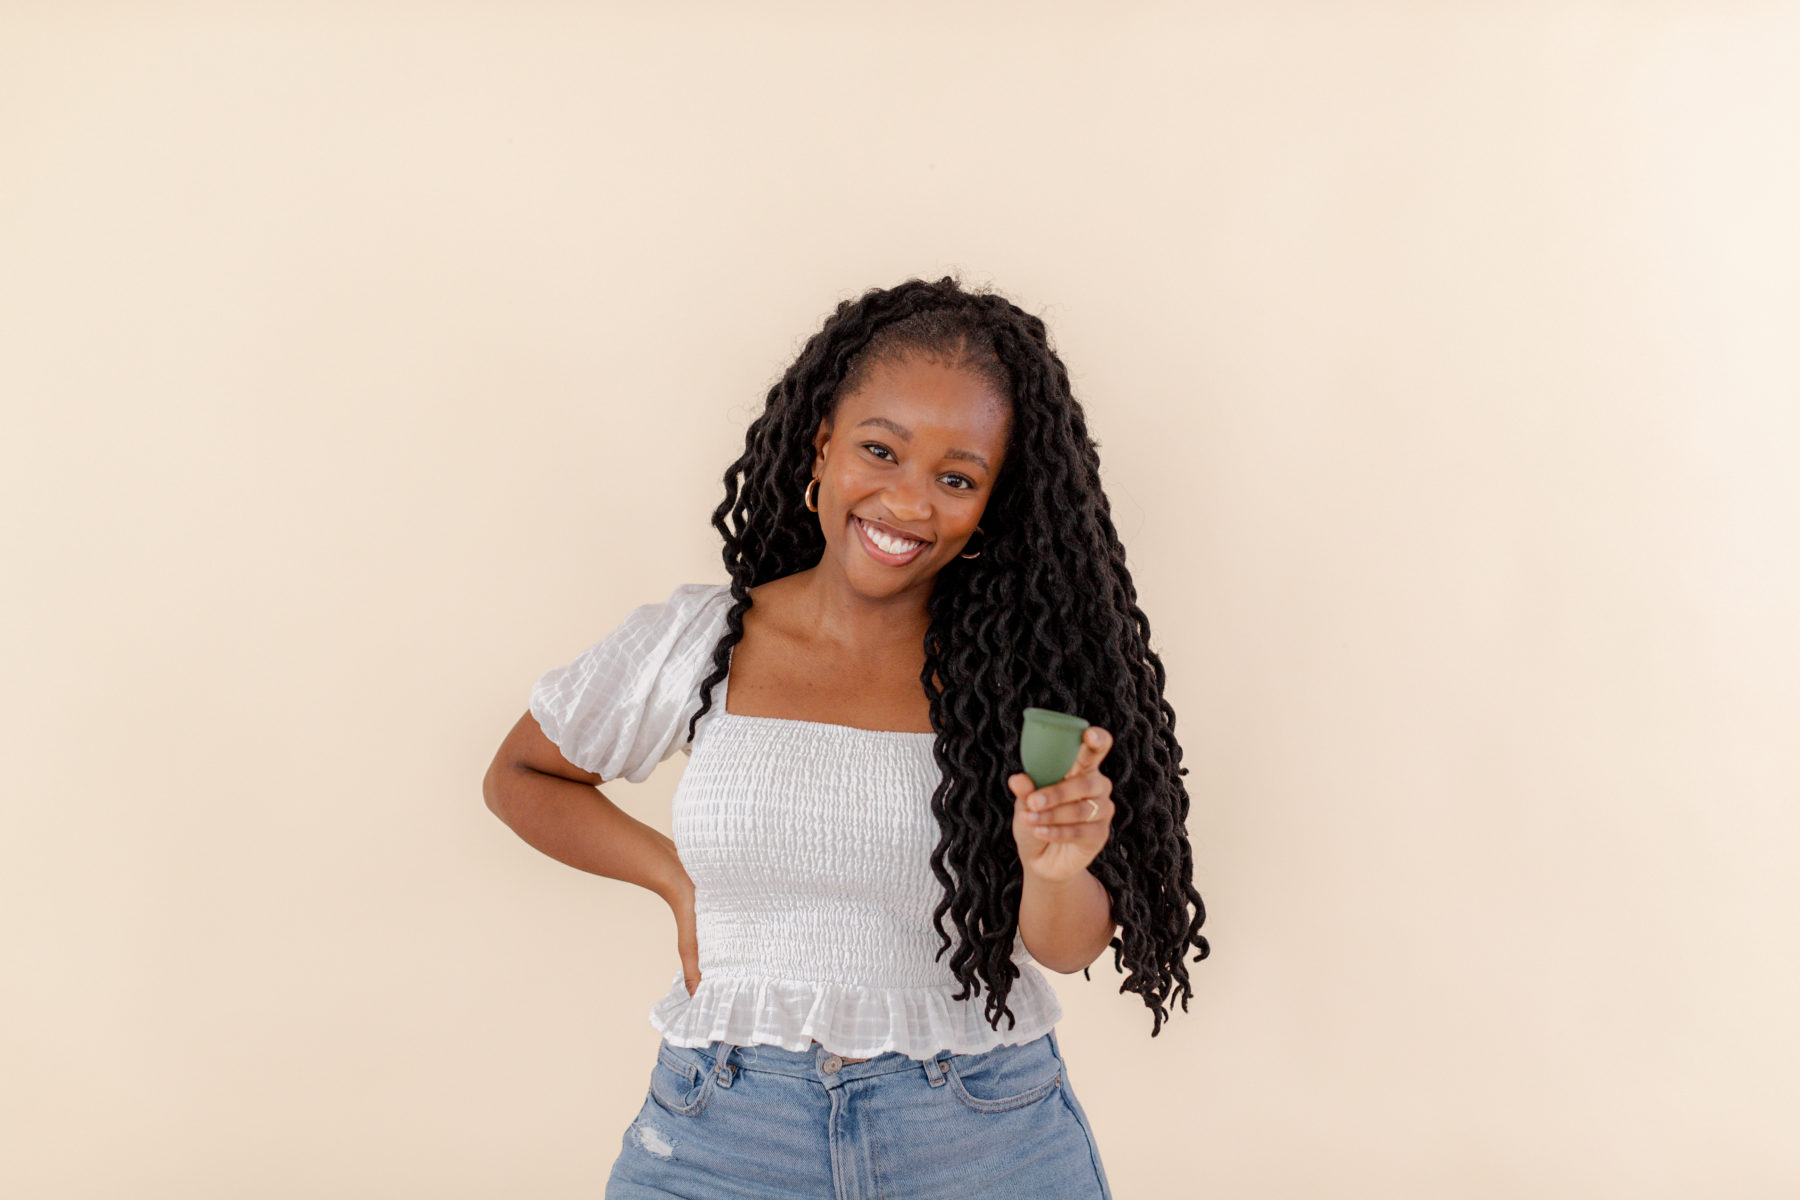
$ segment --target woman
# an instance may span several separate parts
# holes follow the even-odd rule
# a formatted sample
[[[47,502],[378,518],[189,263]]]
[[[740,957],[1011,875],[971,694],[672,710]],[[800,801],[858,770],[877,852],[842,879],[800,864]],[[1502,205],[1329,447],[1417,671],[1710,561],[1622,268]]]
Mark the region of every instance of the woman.
[[[531,843],[571,865],[652,888],[672,906],[682,967],[649,1015],[662,1038],[641,1112],[625,1134],[605,1192],[608,1198],[794,1196],[1110,1197],[1101,1157],[1053,1033],[1062,1010],[1036,963],[1066,974],[1085,969],[1107,946],[1161,1027],[1170,997],[1188,1006],[1187,947],[1209,954],[1185,826],[1189,805],[1165,682],[1098,477],[1097,450],[1042,322],[995,294],[967,291],[949,277],[875,290],[841,304],[768,395],[714,514],[730,584],[682,584],[662,603],[638,606],[608,637],[534,684],[529,711],[503,745],[485,785],[490,807]],[[1092,723],[1068,776],[1039,790],[1019,768],[1019,727],[1027,705],[1076,713]],[[673,799],[673,840],[596,798],[592,786],[620,776],[638,782],[679,749],[691,757]]]

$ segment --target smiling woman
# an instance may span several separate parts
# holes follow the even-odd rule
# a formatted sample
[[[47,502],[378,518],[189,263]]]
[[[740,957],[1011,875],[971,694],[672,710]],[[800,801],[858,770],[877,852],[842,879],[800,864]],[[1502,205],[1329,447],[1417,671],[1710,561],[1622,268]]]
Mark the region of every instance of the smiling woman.
[[[674,912],[681,965],[649,1015],[663,1039],[640,1115],[621,1141],[608,1197],[840,1194],[1110,1196],[1099,1150],[1053,1033],[1063,1013],[1043,971],[1084,972],[1107,947],[1161,1028],[1170,1000],[1188,1001],[1187,950],[1206,957],[1173,712],[1100,481],[1097,450],[1042,322],[1003,298],[943,279],[876,290],[841,304],[767,396],[714,513],[730,582],[681,584],[662,604],[645,604],[572,663],[543,674],[514,739],[530,771],[489,801],[560,858],[655,889]],[[572,790],[620,775],[639,780],[678,750],[691,756],[674,795],[672,840]],[[1018,728],[1028,706],[1081,713],[1093,726],[1069,775],[1038,790],[1021,768]]]
[[[807,501],[820,513],[821,526],[843,531],[843,538],[826,534],[827,553],[839,548],[848,559],[843,570],[918,565],[909,580],[893,579],[893,594],[914,596],[921,609],[936,567],[961,551],[975,533],[998,470],[1004,464],[1011,421],[1010,404],[991,382],[962,368],[957,359],[920,353],[868,363],[865,376],[822,422],[814,440],[817,493]],[[868,439],[871,428],[891,436],[881,440]],[[877,584],[887,590],[887,576],[877,576]]]

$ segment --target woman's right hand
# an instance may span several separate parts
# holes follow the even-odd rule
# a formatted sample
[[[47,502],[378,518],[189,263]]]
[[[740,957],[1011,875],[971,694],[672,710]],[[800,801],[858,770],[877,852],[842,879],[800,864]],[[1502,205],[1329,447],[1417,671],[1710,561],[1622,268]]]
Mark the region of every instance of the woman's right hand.
[[[670,901],[671,909],[676,919],[678,952],[682,964],[685,984],[690,998],[694,993],[700,980],[694,904],[694,888],[690,880],[685,885],[676,889]]]

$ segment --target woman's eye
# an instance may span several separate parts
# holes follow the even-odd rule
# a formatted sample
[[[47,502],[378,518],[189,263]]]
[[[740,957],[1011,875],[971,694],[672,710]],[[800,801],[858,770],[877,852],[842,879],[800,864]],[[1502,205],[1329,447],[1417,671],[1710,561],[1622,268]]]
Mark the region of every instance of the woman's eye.
[[[973,481],[959,474],[952,474],[949,478],[960,480],[963,484],[954,490],[970,490],[977,486]],[[884,454],[891,454],[887,447],[878,443],[864,443],[862,447],[873,453],[878,451]]]

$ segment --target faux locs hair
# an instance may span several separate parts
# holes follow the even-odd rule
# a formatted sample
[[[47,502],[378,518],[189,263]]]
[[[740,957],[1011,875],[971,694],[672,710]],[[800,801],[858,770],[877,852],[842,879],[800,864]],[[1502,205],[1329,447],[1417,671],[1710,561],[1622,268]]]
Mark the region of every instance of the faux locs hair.
[[[1099,477],[1098,451],[1043,322],[996,294],[966,290],[949,276],[930,283],[915,279],[841,303],[767,395],[766,408],[747,430],[744,452],[724,475],[725,499],[713,513],[734,598],[688,737],[712,703],[712,688],[727,675],[730,650],[742,639],[749,589],[818,564],[826,545],[818,516],[804,505],[819,426],[877,363],[921,353],[977,373],[1012,403],[1011,433],[1005,459],[972,544],[979,558],[952,558],[933,582],[923,675],[941,778],[930,805],[943,834],[929,861],[945,892],[933,915],[943,954],[952,944],[942,921],[948,913],[960,938],[949,963],[964,1000],[987,984],[986,1018],[997,1031],[1018,969],[1011,959],[1024,878],[1011,831],[1014,798],[1004,780],[1022,769],[1018,734],[1027,705],[1077,713],[1115,736],[1102,768],[1112,783],[1115,812],[1108,840],[1089,868],[1112,897],[1114,969],[1129,971],[1119,991],[1140,992],[1159,1032],[1173,994],[1186,1012],[1191,989],[1184,957],[1192,944],[1197,963],[1210,953],[1185,825],[1190,806],[1163,665],[1154,650]]]

